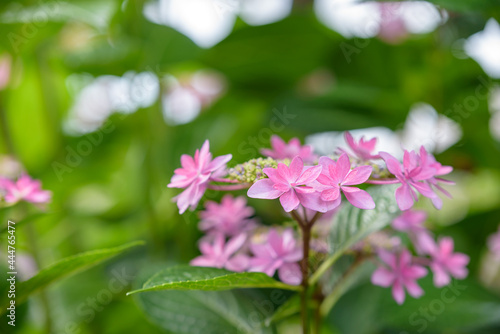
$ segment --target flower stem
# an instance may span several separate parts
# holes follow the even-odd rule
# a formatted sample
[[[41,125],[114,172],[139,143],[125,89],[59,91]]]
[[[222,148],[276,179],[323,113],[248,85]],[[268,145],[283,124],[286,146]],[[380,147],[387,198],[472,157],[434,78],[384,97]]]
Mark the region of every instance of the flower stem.
[[[396,184],[401,182],[397,179],[381,179],[377,180],[368,180],[364,183],[377,185],[392,184]]]
[[[308,298],[309,278],[309,252],[311,233],[311,229],[312,225],[308,224],[302,224],[301,227],[302,231],[303,243],[303,257],[301,261],[302,280],[301,284],[302,288],[301,295],[301,311],[303,330],[303,334],[309,333],[309,326],[308,305],[307,296]]]
[[[221,191],[232,191],[237,190],[246,189],[250,187],[250,184],[248,183],[242,183],[244,184],[239,184],[223,185],[219,185],[209,184],[208,187],[210,189]]]

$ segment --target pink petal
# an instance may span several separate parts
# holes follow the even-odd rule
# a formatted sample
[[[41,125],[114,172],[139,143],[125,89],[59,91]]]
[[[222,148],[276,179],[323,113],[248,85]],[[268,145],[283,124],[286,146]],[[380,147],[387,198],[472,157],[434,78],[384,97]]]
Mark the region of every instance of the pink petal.
[[[325,190],[321,192],[321,199],[324,201],[333,201],[340,197],[340,189],[336,187],[332,187],[332,188]]]
[[[386,250],[382,249],[380,249],[377,253],[381,260],[391,267],[393,269],[397,267],[397,262],[396,264],[397,259],[396,255]]]
[[[399,207],[402,211],[410,209],[413,206],[414,202],[413,198],[411,193],[412,191],[409,185],[405,183],[403,183],[400,187],[396,189],[395,193],[396,201]]]
[[[224,249],[224,253],[227,258],[228,258],[233,254],[237,252],[243,245],[248,237],[243,233],[239,235],[230,239],[226,244]]]
[[[299,206],[300,202],[298,197],[293,189],[291,189],[287,192],[283,193],[280,197],[280,202],[285,212],[289,212],[295,209]]]
[[[402,305],[405,299],[405,294],[404,289],[400,281],[398,280],[396,280],[393,285],[392,292],[393,297],[398,304]]]
[[[333,180],[337,182],[338,181],[339,183],[343,181],[349,172],[351,166],[349,158],[347,154],[343,153],[339,158],[336,163],[335,167],[333,170],[333,174],[331,168],[330,171]]]
[[[322,169],[322,166],[316,166],[306,169],[300,176],[296,181],[297,184],[307,184],[312,182],[316,180],[321,173]]]
[[[284,263],[278,270],[278,275],[281,281],[287,284],[294,285],[298,285],[301,283],[302,279],[302,273],[300,267],[297,263]]]
[[[262,179],[253,184],[248,190],[247,195],[252,198],[267,199],[275,199],[279,197],[283,192],[278,190],[274,188],[274,182],[269,179]]]
[[[354,206],[361,209],[375,209],[375,204],[372,198],[369,193],[365,191],[355,187],[341,187],[342,190],[348,201]]]
[[[278,169],[268,167],[263,169],[264,174],[265,174],[275,183],[280,184],[284,184],[288,185],[288,181],[282,176],[278,170]]]
[[[385,162],[388,169],[393,175],[398,176],[402,176],[402,167],[399,161],[387,152],[380,152],[379,154],[381,157]]]
[[[324,213],[328,211],[334,209],[330,209],[331,204],[320,199],[321,195],[319,192],[308,193],[304,194],[297,192],[297,196],[299,199],[301,204],[308,209],[315,211]],[[337,199],[339,203],[333,202],[331,203],[336,203],[337,207],[340,202],[340,195]]]
[[[181,165],[184,169],[189,170],[195,170],[196,168],[194,161],[192,157],[186,154],[183,154],[181,157]]]
[[[412,182],[410,183],[414,188],[415,186],[416,190],[424,196],[430,198],[436,197],[437,196],[432,189],[427,183],[419,182]]]
[[[228,270],[236,272],[242,272],[248,269],[248,268],[250,264],[250,257],[247,255],[243,254],[234,255],[231,259],[226,262],[225,267]]]
[[[439,265],[433,263],[430,266],[432,270],[434,275],[433,279],[435,287],[442,287],[447,285],[450,283],[451,279],[448,273]]]
[[[351,134],[347,131],[344,133],[344,137],[346,141],[350,148],[354,151],[356,151],[358,147],[357,146],[354,140],[354,139]]]
[[[286,148],[286,143],[283,139],[276,135],[272,135],[271,138],[270,143],[271,141],[271,147],[277,152],[283,154]]]
[[[372,166],[361,166],[353,169],[346,177],[342,185],[354,185],[361,184],[368,180],[371,174],[372,170]]]
[[[394,280],[394,274],[386,268],[382,267],[380,267],[376,270],[375,270],[371,277],[371,280],[372,284],[384,287],[389,287],[392,283]]]
[[[299,183],[298,180],[302,173],[303,169],[304,166],[303,161],[299,156],[295,156],[297,157],[294,157],[290,164],[289,169],[290,177],[289,181]]]
[[[415,298],[418,298],[424,294],[424,292],[420,286],[414,281],[413,280],[409,280],[405,282],[405,285],[406,289],[411,296]]]
[[[222,167],[233,158],[231,154],[226,154],[228,155],[219,156],[213,159],[208,165],[204,171],[213,171],[218,169]]]

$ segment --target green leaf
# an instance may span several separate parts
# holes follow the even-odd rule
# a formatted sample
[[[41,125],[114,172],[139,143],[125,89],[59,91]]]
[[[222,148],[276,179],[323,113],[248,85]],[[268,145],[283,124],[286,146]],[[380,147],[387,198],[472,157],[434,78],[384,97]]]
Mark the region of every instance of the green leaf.
[[[145,244],[141,241],[136,241],[118,247],[91,251],[68,257],[48,267],[43,269],[27,281],[17,282],[16,304],[19,304],[26,300],[30,295],[42,289],[52,283],[63,278],[89,268],[98,264],[131,248]],[[1,312],[4,313],[9,302],[6,291],[5,290],[0,297]]]
[[[285,303],[278,308],[272,315],[266,319],[265,324],[268,325],[283,320],[300,312],[301,308],[300,301],[300,295],[296,294],[288,299]]]
[[[171,291],[160,291],[140,294],[136,297],[140,307],[152,322],[172,333],[179,334],[197,334],[242,333],[254,334],[274,333],[272,327],[264,327],[263,322],[268,315],[266,309],[262,307],[271,301],[257,290],[206,291]],[[247,295],[245,291],[251,291]]]
[[[206,267],[196,267],[183,265],[168,268],[159,272],[152,277],[144,284],[143,288],[129,292],[127,295],[142,292],[164,290],[192,290],[215,291],[226,290],[240,288],[275,288],[299,291],[300,287],[285,284],[277,281],[263,273],[249,272],[237,273],[221,269]]]
[[[395,185],[385,185],[370,188],[368,191],[373,198],[377,208],[370,210],[363,210],[355,207],[349,204],[343,206],[335,216],[332,229],[331,229],[329,242],[331,246],[330,253],[330,257],[325,260],[316,272],[312,275],[311,280],[312,284],[316,283],[319,279],[326,271],[345,251],[370,234],[388,226],[399,211],[394,198]]]

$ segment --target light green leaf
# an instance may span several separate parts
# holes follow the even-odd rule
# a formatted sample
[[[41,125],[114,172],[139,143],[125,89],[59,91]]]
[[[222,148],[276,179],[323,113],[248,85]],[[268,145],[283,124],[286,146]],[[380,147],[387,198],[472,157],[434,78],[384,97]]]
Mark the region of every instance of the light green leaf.
[[[96,265],[131,248],[144,244],[142,241],[136,241],[118,247],[91,251],[68,257],[48,267],[43,269],[27,281],[17,282],[16,300],[16,304],[20,304],[32,294],[54,282],[68,276],[84,270]],[[7,306],[9,302],[6,291],[0,295],[1,312],[5,312]]]
[[[184,266],[177,266],[165,269],[159,272],[152,277],[144,284],[143,288],[129,292],[128,295],[140,292],[163,290],[198,290],[211,291],[226,290],[238,288],[275,288],[291,290],[299,290],[299,287],[285,284],[277,281],[263,273],[251,272],[236,273],[222,269],[205,267],[197,267],[182,265]]]
[[[382,229],[391,223],[398,212],[398,208],[395,201],[394,196],[395,185],[385,185],[370,188],[368,191],[373,198],[377,208],[370,210],[363,210],[355,207],[349,204],[345,204],[335,216],[332,228],[330,234],[330,257],[325,260],[316,272],[312,275],[311,280],[312,284],[316,283],[319,279],[345,251],[370,234]]]

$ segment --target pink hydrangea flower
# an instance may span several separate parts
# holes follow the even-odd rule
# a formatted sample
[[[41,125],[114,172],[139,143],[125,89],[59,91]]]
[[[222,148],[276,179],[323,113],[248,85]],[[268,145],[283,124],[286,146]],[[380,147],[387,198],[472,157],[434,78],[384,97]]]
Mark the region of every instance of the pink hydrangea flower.
[[[435,249],[435,243],[430,232],[423,226],[423,224],[427,218],[427,214],[425,211],[415,210],[406,210],[399,216],[393,220],[392,225],[394,229],[408,233],[414,244],[416,249],[419,254],[429,254]]]
[[[353,186],[364,183],[370,177],[372,170],[372,166],[360,166],[351,170],[351,166],[349,158],[347,154],[343,153],[336,162],[327,157],[321,157],[319,163],[323,168],[321,174],[317,179],[319,185],[316,187],[318,191],[321,191],[321,200],[328,204],[328,211],[338,206],[341,200],[340,192],[342,191],[349,202],[353,205],[361,209],[375,209],[375,204],[371,196],[365,191]]]
[[[242,253],[236,253],[244,246],[247,237],[244,233],[230,239],[226,242],[223,234],[217,234],[213,236],[212,241],[207,240],[208,238],[202,239],[199,245],[202,255],[195,258],[190,262],[191,265],[196,266],[222,268],[233,271],[238,272],[246,270],[249,264],[249,257]]]
[[[436,287],[441,287],[450,283],[452,276],[459,279],[462,279],[466,277],[468,273],[466,266],[469,262],[469,257],[462,253],[454,253],[454,244],[453,239],[449,237],[445,237],[440,239],[434,252],[431,254],[432,260],[430,267],[434,275],[434,283]]]
[[[423,291],[416,281],[418,279],[427,275],[427,269],[418,265],[412,264],[412,256],[408,250],[404,250],[398,255],[381,249],[378,254],[380,258],[385,264],[385,265],[379,267],[372,275],[371,280],[374,285],[385,287],[392,286],[392,293],[393,297],[398,304],[402,304],[405,299],[405,288],[411,296],[417,298],[423,295]]]
[[[261,149],[261,153],[266,156],[276,159],[280,160],[285,159],[292,159],[296,156],[301,157],[303,161],[307,163],[311,163],[315,161],[317,157],[313,152],[312,146],[308,145],[301,145],[299,138],[292,138],[288,144],[282,139],[276,135],[271,136],[271,143],[272,149]]]
[[[182,188],[186,189],[179,195],[172,199],[177,202],[178,207],[181,214],[185,212],[189,206],[194,209],[203,195],[211,179],[220,177],[224,175],[226,163],[232,158],[231,154],[220,156],[212,160],[212,155],[209,151],[209,143],[207,139],[200,150],[196,150],[194,158],[185,154],[181,156],[181,162],[182,168],[179,168],[174,171],[175,175],[171,178],[171,182],[168,185],[169,188]]]
[[[380,155],[385,162],[390,173],[393,173],[402,185],[396,189],[395,195],[398,206],[403,211],[410,209],[413,205],[415,201],[418,201],[418,197],[414,189],[415,189],[424,196],[433,199],[437,196],[426,181],[434,177],[436,173],[436,169],[426,164],[422,163],[420,156],[413,151],[405,151],[402,165],[398,160],[388,153],[384,152],[380,152]],[[438,203],[432,202],[436,205]]]
[[[360,139],[357,143],[349,132],[345,132],[344,136],[347,143],[354,154],[360,159],[365,161],[373,159],[380,159],[380,156],[377,154],[373,154],[377,142],[377,138],[373,138],[367,141],[364,140],[364,136],[360,138]]]
[[[423,145],[420,150],[420,156],[423,166],[427,166],[435,170],[434,176],[426,180],[425,182],[428,183],[431,188],[436,188],[445,195],[450,198],[452,198],[451,194],[439,185],[440,182],[450,184],[454,184],[454,182],[437,177],[449,174],[453,171],[453,167],[449,166],[443,166],[441,163],[437,162],[434,156],[426,151]],[[442,199],[437,195],[431,198],[433,205],[437,208],[442,208]]]
[[[498,257],[500,257],[500,226],[498,232],[495,233],[490,236],[489,236],[487,244],[490,251],[491,252]]]
[[[7,203],[16,203],[22,200],[33,203],[46,203],[50,202],[52,195],[51,191],[41,190],[41,181],[33,179],[28,175],[23,173],[16,182],[6,178],[0,178],[0,189],[4,190],[5,194],[4,198]]]
[[[250,267],[249,271],[256,272],[263,272],[272,277],[277,270],[280,280],[288,284],[295,285],[300,284],[302,277],[300,267],[297,262],[302,259],[302,250],[297,244],[291,229],[285,229],[281,235],[274,229],[271,229],[268,234],[266,242],[262,243],[251,243],[250,248],[254,256],[250,261]]]
[[[313,182],[320,175],[322,166],[305,167],[302,159],[297,155],[287,167],[284,163],[278,163],[277,169],[271,168],[264,168],[263,171],[269,178],[260,180],[253,184],[248,191],[248,196],[252,198],[269,199],[274,199],[279,198],[284,210],[289,212],[297,208],[301,204],[305,207],[319,212],[322,208],[317,203],[317,197],[313,196],[316,191],[314,188],[307,185]]]
[[[200,213],[201,220],[199,226],[200,230],[204,231],[221,233],[227,236],[233,236],[245,231],[247,231],[255,226],[254,222],[250,217],[254,214],[254,210],[245,204],[247,204],[246,198],[241,196],[236,198],[227,193],[222,199],[220,204],[213,201],[207,201],[205,204],[205,210]]]

